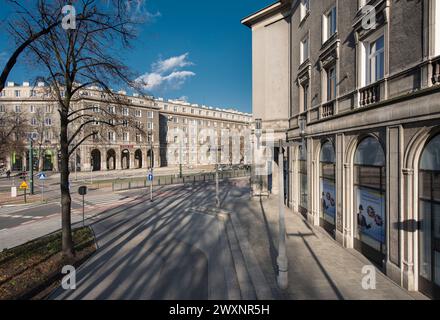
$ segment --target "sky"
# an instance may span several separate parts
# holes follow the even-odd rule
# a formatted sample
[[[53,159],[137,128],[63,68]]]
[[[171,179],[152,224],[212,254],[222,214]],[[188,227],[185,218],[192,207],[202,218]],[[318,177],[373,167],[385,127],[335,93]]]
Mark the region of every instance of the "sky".
[[[274,2],[273,0],[231,0],[213,1],[191,0],[147,0],[146,8],[149,21],[141,27],[138,38],[133,43],[133,49],[126,53],[125,63],[140,75],[140,79],[149,84],[145,89],[151,95],[168,99],[183,99],[191,102],[215,107],[232,108],[245,112],[252,112],[252,60],[251,31],[240,23],[241,19]],[[18,83],[32,79],[32,70],[28,70],[19,60],[19,66],[14,69],[9,79]],[[13,46],[4,33],[0,35],[0,66],[12,50]],[[7,13],[0,13],[0,20]]]

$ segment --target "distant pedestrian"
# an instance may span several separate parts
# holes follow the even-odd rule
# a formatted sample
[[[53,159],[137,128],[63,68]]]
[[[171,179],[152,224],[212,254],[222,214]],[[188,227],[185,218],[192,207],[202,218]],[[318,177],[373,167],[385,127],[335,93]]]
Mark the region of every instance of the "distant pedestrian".
[[[10,180],[11,176],[11,171],[9,170],[7,170],[6,175],[8,180]]]

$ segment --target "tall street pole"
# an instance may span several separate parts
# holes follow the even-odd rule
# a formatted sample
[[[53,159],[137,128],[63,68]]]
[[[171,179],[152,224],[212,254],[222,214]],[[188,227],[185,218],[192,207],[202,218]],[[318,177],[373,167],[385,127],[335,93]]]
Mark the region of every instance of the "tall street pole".
[[[179,173],[180,171],[179,175],[181,179],[183,177],[182,166],[183,157],[182,152],[183,152],[182,141],[180,141],[180,158]],[[181,138],[180,140],[182,140]]]
[[[34,187],[33,170],[33,141],[34,140],[30,139],[30,147],[29,158],[30,176],[30,194],[33,195],[34,195]]]
[[[78,178],[77,168],[78,164],[77,162],[78,156],[78,149],[75,149],[75,158],[74,162],[75,168],[75,179],[77,182]]]
[[[288,264],[286,248],[286,234],[285,217],[284,190],[284,169],[283,142],[281,139],[279,142],[279,155],[278,159],[279,175],[279,244],[277,261],[279,273],[277,279],[278,285],[282,290],[287,289],[288,285]]]
[[[218,164],[216,164],[216,207],[219,208],[220,208],[219,190],[219,179]]]

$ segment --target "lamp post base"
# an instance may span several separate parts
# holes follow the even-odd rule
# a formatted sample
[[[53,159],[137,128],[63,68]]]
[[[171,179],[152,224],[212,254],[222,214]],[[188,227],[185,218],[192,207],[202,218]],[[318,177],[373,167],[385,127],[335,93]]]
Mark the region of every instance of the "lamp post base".
[[[278,270],[277,282],[280,289],[284,290],[288,288],[288,261],[286,256],[278,256],[277,260]]]

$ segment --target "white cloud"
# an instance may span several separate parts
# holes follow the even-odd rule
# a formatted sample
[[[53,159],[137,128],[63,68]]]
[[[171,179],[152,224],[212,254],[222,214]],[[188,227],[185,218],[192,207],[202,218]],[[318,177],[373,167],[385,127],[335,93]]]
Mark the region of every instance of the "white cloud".
[[[187,70],[179,70],[185,67],[194,65],[188,59],[189,53],[182,54],[184,55],[169,58],[164,60],[160,59],[156,62],[152,64],[152,72],[146,73],[137,79],[135,81],[139,83],[147,90],[156,90],[161,88],[174,89],[180,89],[183,84],[190,78],[196,76],[194,72]]]
[[[184,55],[169,58],[165,60],[160,60],[153,64],[152,68],[154,72],[158,73],[162,73],[166,72],[193,65],[193,63],[188,60],[189,53],[182,54]]]
[[[158,73],[148,73],[138,78],[137,81],[141,83],[145,90],[154,90],[164,86],[168,88],[178,89],[184,84],[187,79],[196,75],[194,72],[188,71],[175,71],[168,75],[162,75]]]

